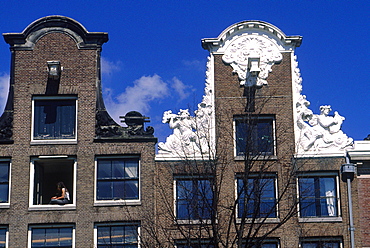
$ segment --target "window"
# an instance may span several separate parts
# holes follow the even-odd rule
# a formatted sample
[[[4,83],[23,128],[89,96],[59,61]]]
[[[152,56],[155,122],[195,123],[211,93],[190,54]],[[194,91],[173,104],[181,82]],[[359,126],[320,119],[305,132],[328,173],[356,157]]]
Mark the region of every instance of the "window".
[[[341,239],[339,238],[306,238],[302,240],[301,239],[300,246],[302,248],[340,248],[341,246]]]
[[[41,96],[35,97],[33,99],[33,132],[32,136],[34,141],[63,140],[76,140],[76,126],[77,120],[76,112],[77,98],[70,96],[47,97]]]
[[[134,200],[139,201],[139,157],[135,156],[136,157],[127,157],[105,158],[97,158],[97,172],[96,195],[96,201],[123,200],[129,201]]]
[[[139,247],[139,224],[134,224],[117,223],[113,224],[99,224],[95,226],[96,238],[96,247],[100,248],[117,247],[128,247],[130,248]]]
[[[60,196],[61,192],[57,190],[57,185],[59,182],[63,182],[67,189],[69,194],[69,200],[66,206],[70,206],[75,204],[76,161],[75,157],[64,156],[39,156],[39,157],[31,159],[30,205],[30,207],[35,208],[35,207],[44,209],[45,207],[52,208],[59,207],[63,205],[49,205],[52,196]]]
[[[7,227],[1,226],[0,227],[0,248],[6,248],[7,246],[7,239],[8,231]]]
[[[238,218],[277,218],[277,212],[276,207],[277,203],[276,190],[276,176],[270,176],[268,177],[253,177],[245,179],[237,178],[237,188],[238,210]]]
[[[186,179],[182,178],[176,180],[176,216],[178,220],[199,220],[210,219],[212,215],[213,192],[212,189],[211,182],[209,179],[193,178],[188,178]]]
[[[260,116],[256,117],[252,117],[248,118],[244,117],[239,117],[235,118],[235,126],[236,156],[245,156],[247,152],[250,155],[274,155],[274,135],[273,130],[274,118],[271,116]]]
[[[279,243],[278,239],[272,238],[274,239],[269,239],[258,242],[259,243],[252,241],[248,246],[245,242],[242,247],[245,248],[249,247],[256,248],[277,248],[279,247]]]
[[[70,248],[74,247],[73,244],[73,239],[74,227],[72,226],[55,225],[51,226],[36,227],[30,227],[31,248],[46,247],[57,247]]]
[[[1,160],[0,158],[0,206],[6,204],[7,206],[9,202],[10,186],[10,161],[8,160]]]
[[[299,190],[299,197],[300,217],[338,217],[337,176],[302,176],[298,178]]]
[[[177,241],[176,244],[176,248],[212,248],[216,247],[214,245],[209,242],[211,241],[205,240],[193,240],[189,241]]]

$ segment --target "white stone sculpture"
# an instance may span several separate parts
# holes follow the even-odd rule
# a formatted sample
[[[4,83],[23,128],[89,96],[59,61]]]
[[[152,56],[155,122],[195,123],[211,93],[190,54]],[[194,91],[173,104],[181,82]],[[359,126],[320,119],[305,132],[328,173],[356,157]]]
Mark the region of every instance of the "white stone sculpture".
[[[315,114],[309,109],[310,103],[306,98],[306,96],[301,94],[302,88],[302,80],[296,59],[296,55],[293,58],[293,82],[294,96],[296,104],[296,113],[295,118],[296,124],[297,154],[300,156],[314,156],[323,154],[327,155],[329,154],[342,156],[345,149],[353,145],[353,139],[348,137],[341,129],[342,124],[345,119],[335,111],[333,116],[328,115],[332,111],[331,106],[325,105],[320,107],[320,114]]]
[[[213,112],[213,86],[210,82],[212,75],[210,71],[210,59],[209,57],[207,65],[205,92],[201,103],[198,104],[198,109],[194,112],[194,116],[191,116],[188,109],[182,109],[175,115],[171,110],[164,112],[162,123],[168,123],[170,128],[174,130],[172,134],[166,138],[166,142],[160,142],[158,145],[158,155],[167,158],[174,158],[191,159],[208,158],[212,157],[214,122]]]
[[[263,85],[267,85],[267,80],[268,74],[271,70],[272,65],[282,60],[282,56],[277,45],[267,38],[263,36],[259,35],[247,34],[249,35],[242,35],[233,39],[230,44],[226,49],[222,58],[224,62],[231,65],[234,73],[237,73],[240,81],[240,85],[262,87]],[[257,75],[253,75],[250,70],[251,64],[251,60],[255,60],[258,71]]]

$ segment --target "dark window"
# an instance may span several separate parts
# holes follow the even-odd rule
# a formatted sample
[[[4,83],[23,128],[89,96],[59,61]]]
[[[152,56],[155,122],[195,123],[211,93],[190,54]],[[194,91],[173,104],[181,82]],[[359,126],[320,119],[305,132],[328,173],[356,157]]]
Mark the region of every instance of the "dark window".
[[[67,188],[69,193],[69,203],[73,203],[74,187],[74,182],[75,158],[42,158],[40,159],[32,159],[34,173],[33,192],[33,205],[48,205],[52,197],[61,193],[57,189],[57,182],[63,182]]]
[[[278,248],[279,246],[278,247],[278,242],[273,241],[269,241],[267,242],[263,242],[262,244],[256,245],[255,243],[250,245],[247,245],[245,244],[241,247],[245,248],[249,247],[254,248]]]
[[[101,158],[97,160],[97,200],[139,200],[139,158],[135,158]]]
[[[67,248],[72,247],[73,239],[72,241],[72,236],[73,228],[71,227],[52,227],[48,228],[32,228],[31,241],[31,247],[33,248],[44,247],[62,247]]]
[[[112,225],[100,226],[100,224],[97,228],[97,247],[101,248],[116,247],[123,248],[127,247],[131,248],[138,247],[138,225]]]
[[[9,172],[10,166],[10,162],[8,161],[0,161],[0,203],[8,203],[9,201],[9,176],[10,170]]]
[[[7,228],[5,227],[0,227],[0,248],[4,248],[7,247],[6,244],[6,238]]]
[[[318,176],[312,177],[298,177],[299,187],[300,216],[301,217],[334,217],[338,216],[338,208],[337,189],[336,184],[337,184],[335,176]]]
[[[214,248],[215,246],[211,244],[178,244],[177,243],[176,248]]]
[[[212,212],[213,193],[210,180],[204,179],[180,179],[176,181],[176,213],[177,219],[182,220],[193,220],[210,219]]]
[[[75,139],[76,129],[76,99],[62,99],[64,98],[52,100],[34,99],[34,127],[33,139],[36,140],[69,139]]]
[[[245,180],[246,184],[245,184],[243,179],[237,179],[238,195],[238,218],[277,218],[276,207],[276,201],[275,176],[270,178],[249,178]]]
[[[338,241],[303,241],[305,242],[301,242],[301,247],[304,248],[340,248],[340,242]]]
[[[274,146],[273,123],[273,117],[252,117],[250,118],[235,118],[236,136],[236,156],[245,156],[246,152],[252,155],[274,155]]]

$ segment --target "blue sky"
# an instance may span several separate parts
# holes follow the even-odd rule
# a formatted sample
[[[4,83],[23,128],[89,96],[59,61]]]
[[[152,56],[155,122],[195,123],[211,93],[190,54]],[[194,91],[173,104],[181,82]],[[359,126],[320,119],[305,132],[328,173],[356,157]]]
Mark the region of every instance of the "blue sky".
[[[342,127],[345,133],[356,140],[361,140],[370,134],[370,71],[369,67],[370,49],[370,1],[318,0],[305,1],[301,0],[245,0],[215,1],[207,0],[188,1],[184,0],[162,1],[128,1],[124,0],[118,1],[9,1],[5,0],[1,3],[0,18],[0,33],[21,32],[34,20],[50,15],[63,15],[78,20],[89,32],[109,32],[109,41],[103,46],[102,59],[103,73],[102,78],[104,97],[108,110],[115,119],[131,110],[136,110],[151,118],[151,124],[155,129],[155,134],[162,142],[171,131],[167,126],[161,122],[163,112],[170,109],[174,112],[186,108],[193,109],[201,99],[203,92],[207,57],[208,53],[201,46],[201,38],[216,38],[224,29],[235,23],[246,20],[262,20],[275,25],[287,35],[303,35],[302,45],[296,51],[303,81],[303,92],[311,103],[311,109],[318,114],[320,105],[331,105],[333,110],[346,118]],[[10,65],[9,45],[0,40],[0,106],[2,110],[5,101]]]

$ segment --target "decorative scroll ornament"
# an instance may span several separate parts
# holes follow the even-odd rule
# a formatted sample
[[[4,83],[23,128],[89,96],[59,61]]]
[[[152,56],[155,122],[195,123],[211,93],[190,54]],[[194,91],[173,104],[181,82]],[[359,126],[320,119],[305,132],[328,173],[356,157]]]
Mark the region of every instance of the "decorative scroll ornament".
[[[231,65],[234,73],[237,73],[240,81],[240,85],[245,86],[253,86],[262,87],[263,85],[267,85],[267,80],[268,74],[271,70],[272,65],[281,61],[282,57],[277,45],[267,38],[263,36],[250,34],[248,35],[244,35],[234,38],[231,43],[227,48],[222,58],[224,62]]]

